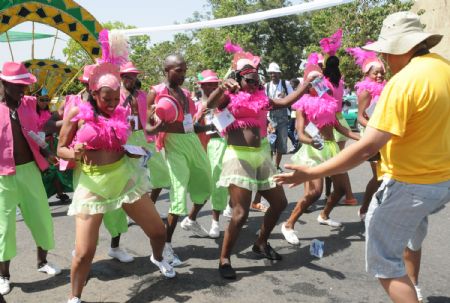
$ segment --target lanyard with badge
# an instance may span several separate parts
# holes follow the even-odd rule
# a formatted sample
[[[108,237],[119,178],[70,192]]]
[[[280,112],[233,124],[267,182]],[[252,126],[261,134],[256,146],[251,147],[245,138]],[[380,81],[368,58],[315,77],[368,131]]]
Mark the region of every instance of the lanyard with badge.
[[[183,105],[183,111],[184,115],[183,124],[184,132],[186,133],[190,133],[194,132],[194,126],[192,114],[189,111],[189,101],[183,91],[178,87],[177,88],[177,94],[174,93],[173,89],[172,89],[168,87],[168,89],[172,96],[176,98],[176,94],[177,95],[181,96]]]

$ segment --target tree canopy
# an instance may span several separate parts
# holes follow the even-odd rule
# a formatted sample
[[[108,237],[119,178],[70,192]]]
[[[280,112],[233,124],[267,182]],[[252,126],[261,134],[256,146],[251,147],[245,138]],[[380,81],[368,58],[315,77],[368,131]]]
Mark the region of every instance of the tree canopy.
[[[262,67],[266,68],[270,62],[278,62],[283,72],[283,78],[288,79],[301,76],[300,65],[311,51],[320,51],[319,40],[332,34],[339,28],[343,29],[343,45],[337,54],[341,61],[341,69],[347,82],[351,87],[361,76],[359,69],[353,62],[352,58],[345,53],[345,48],[364,45],[368,41],[377,39],[384,18],[393,12],[410,9],[413,1],[389,0],[360,0],[351,3],[306,14],[290,16],[266,20],[260,22],[213,29],[208,28],[175,35],[173,40],[150,44],[150,38],[145,36],[130,38],[131,50],[130,58],[142,72],[141,77],[144,89],[159,82],[163,79],[162,63],[167,55],[175,53],[183,54],[188,64],[187,85],[192,86],[198,73],[205,69],[215,70],[220,76],[224,76],[230,65],[233,56],[224,52],[223,45],[228,38],[241,45],[244,49],[262,57]],[[208,0],[206,13],[194,12],[189,22],[228,17],[283,7],[292,4],[286,0]],[[71,39],[63,54],[70,55],[68,63],[76,67],[81,67],[90,62],[90,57]],[[103,25],[110,29],[134,28],[119,22],[109,22]]]

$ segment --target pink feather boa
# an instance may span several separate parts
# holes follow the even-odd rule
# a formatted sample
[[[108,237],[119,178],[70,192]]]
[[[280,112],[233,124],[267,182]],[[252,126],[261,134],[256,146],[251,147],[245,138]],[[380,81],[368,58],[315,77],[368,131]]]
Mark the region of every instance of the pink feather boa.
[[[315,124],[319,128],[329,125],[335,125],[337,121],[336,118],[336,114],[338,107],[338,103],[336,99],[325,93],[322,97],[313,96],[306,94],[297,101],[292,107],[294,109],[303,111],[305,114],[307,119]]]
[[[117,106],[112,115],[108,118],[99,115],[95,117],[93,108],[89,102],[83,102],[78,105],[79,112],[75,117],[71,119],[72,122],[76,122],[82,120],[94,127],[97,132],[97,137],[102,139],[106,143],[103,147],[106,149],[120,150],[123,144],[125,144],[130,134],[130,126],[127,120],[128,110],[121,106]],[[121,142],[119,147],[117,141]],[[111,129],[115,131],[112,134]]]
[[[374,99],[378,100],[379,96],[380,96],[383,89],[386,84],[386,81],[379,83],[367,77],[364,80],[359,82],[355,84],[355,88],[357,93],[357,95],[359,95],[364,91],[368,91],[370,94],[373,101]]]
[[[266,127],[265,122],[263,126],[262,123],[263,119],[259,116],[263,115],[266,116],[267,112],[270,108],[269,98],[267,96],[264,90],[259,90],[252,94],[247,92],[241,91],[235,94],[228,94],[230,101],[227,107],[236,119],[226,130],[250,127],[257,127],[264,128]]]

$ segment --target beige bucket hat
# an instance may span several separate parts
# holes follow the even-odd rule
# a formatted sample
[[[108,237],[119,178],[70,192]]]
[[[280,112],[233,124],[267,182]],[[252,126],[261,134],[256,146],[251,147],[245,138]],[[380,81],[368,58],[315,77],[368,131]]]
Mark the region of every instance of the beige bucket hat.
[[[385,19],[377,41],[362,47],[364,49],[382,53],[398,55],[404,54],[411,50],[414,47],[424,41],[426,42],[429,49],[438,44],[442,40],[443,35],[428,33],[424,32],[422,23],[421,23],[418,15],[411,12],[402,11],[392,14],[386,17]]]

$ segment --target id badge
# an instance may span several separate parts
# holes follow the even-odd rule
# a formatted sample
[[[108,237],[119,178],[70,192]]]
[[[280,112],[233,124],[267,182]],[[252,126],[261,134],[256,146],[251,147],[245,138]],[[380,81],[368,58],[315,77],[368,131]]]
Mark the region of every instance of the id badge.
[[[132,124],[131,123],[132,120],[134,125],[134,130],[138,130],[138,116],[136,115],[129,115],[127,118],[128,123]]]
[[[235,121],[234,117],[226,107],[224,110],[215,114],[213,119],[212,120],[213,123],[219,132],[221,132],[227,128],[225,127],[227,127]]]
[[[194,132],[194,128],[192,115],[190,114],[185,114],[184,117],[183,124],[184,132],[186,133],[190,133]]]

